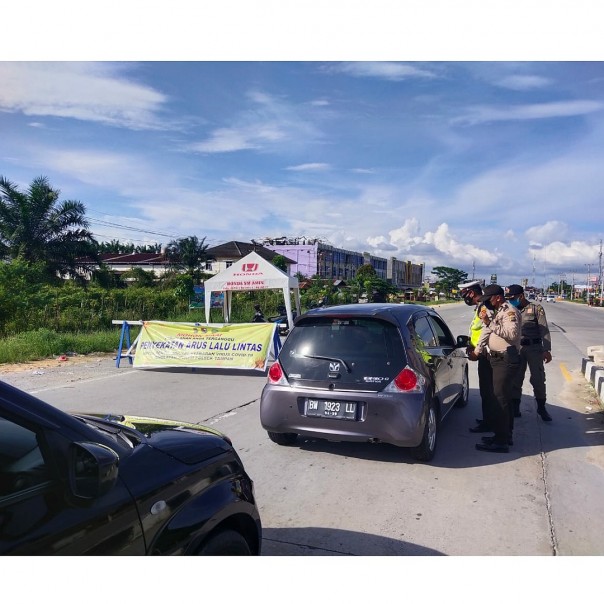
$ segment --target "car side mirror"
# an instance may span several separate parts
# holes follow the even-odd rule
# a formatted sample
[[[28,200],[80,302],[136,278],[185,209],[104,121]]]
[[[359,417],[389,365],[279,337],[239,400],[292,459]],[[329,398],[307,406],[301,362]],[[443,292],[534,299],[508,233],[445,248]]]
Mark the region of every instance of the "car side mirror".
[[[469,346],[470,340],[469,336],[467,335],[458,335],[456,339],[456,347],[459,348],[465,348]]]
[[[116,452],[106,446],[96,443],[86,442],[72,443],[69,462],[69,477],[71,489],[74,496],[83,499],[93,499],[106,494],[113,488],[117,480],[118,474],[119,457]]]

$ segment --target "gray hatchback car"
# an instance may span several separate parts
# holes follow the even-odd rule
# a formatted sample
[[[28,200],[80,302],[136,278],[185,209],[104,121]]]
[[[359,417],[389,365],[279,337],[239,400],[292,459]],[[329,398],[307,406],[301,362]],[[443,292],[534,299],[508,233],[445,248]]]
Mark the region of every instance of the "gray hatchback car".
[[[316,309],[298,317],[275,362],[268,371],[268,379],[261,396],[260,413],[261,424],[272,441],[281,445],[293,445],[299,436],[340,441],[384,443],[409,448],[416,459],[429,462],[435,454],[439,424],[453,407],[467,405],[469,391],[467,358],[465,352],[468,336],[454,337],[445,322],[436,311],[428,307],[410,304],[350,304]]]

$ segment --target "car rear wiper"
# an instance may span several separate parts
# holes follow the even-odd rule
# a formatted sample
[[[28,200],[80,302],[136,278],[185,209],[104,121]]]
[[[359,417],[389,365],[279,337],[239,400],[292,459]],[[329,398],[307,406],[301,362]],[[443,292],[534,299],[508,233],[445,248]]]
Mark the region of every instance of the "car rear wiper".
[[[351,373],[351,370],[347,363],[342,359],[336,357],[332,357],[317,355],[299,354],[295,356],[306,358],[340,362],[347,369],[347,373]]]

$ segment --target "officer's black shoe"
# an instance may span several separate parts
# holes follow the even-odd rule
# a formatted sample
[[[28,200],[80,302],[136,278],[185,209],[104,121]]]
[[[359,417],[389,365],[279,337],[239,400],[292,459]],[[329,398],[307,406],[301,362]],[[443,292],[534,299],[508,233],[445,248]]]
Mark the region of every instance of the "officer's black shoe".
[[[498,444],[493,442],[489,444],[485,443],[477,443],[475,446],[476,449],[480,451],[492,452],[509,453],[509,445]]]
[[[487,444],[492,444],[494,441],[494,436],[485,436],[481,437],[482,442],[486,443]],[[508,444],[509,446],[513,446],[513,439],[510,437],[508,440]]]
[[[469,428],[470,433],[480,433],[493,432],[493,431],[488,425],[483,422],[474,427]]]
[[[547,422],[552,421],[552,417],[549,414],[545,407],[541,407],[543,408],[538,408],[537,411],[538,415],[540,416],[542,420]]]

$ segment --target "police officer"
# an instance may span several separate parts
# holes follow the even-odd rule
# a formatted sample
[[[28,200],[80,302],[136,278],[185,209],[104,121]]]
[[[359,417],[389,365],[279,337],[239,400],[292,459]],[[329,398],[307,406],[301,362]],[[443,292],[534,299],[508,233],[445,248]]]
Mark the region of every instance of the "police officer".
[[[475,350],[484,324],[479,315],[485,304],[478,301],[483,292],[479,281],[472,281],[460,284],[458,286],[462,298],[467,305],[476,307],[469,331],[469,344],[466,351],[469,360],[477,362],[478,380],[482,411],[482,418],[478,420],[478,425],[469,428],[470,432],[477,433],[492,432],[494,402],[493,397],[492,372],[490,363],[485,350],[481,355],[476,355]],[[493,315],[492,310],[488,310],[489,316]]]
[[[520,311],[505,300],[505,293],[501,286],[493,284],[486,287],[479,301],[484,302],[489,301],[494,311],[493,317],[487,316],[486,309],[479,314],[484,324],[475,352],[477,356],[487,349],[492,372],[494,400],[493,437],[483,437],[481,443],[476,444],[476,448],[481,451],[498,452],[508,452],[511,444],[514,418],[511,406],[511,386],[520,362],[521,316]]]
[[[541,305],[530,302],[526,299],[523,287],[517,284],[513,284],[506,288],[505,296],[508,302],[520,310],[522,317],[520,360],[519,368],[513,383],[512,394],[512,402],[515,417],[521,417],[520,406],[524,378],[528,366],[530,373],[530,381],[537,404],[537,412],[543,421],[553,421],[545,406],[546,400],[546,378],[544,365],[552,361],[551,348],[551,337],[544,309]]]

